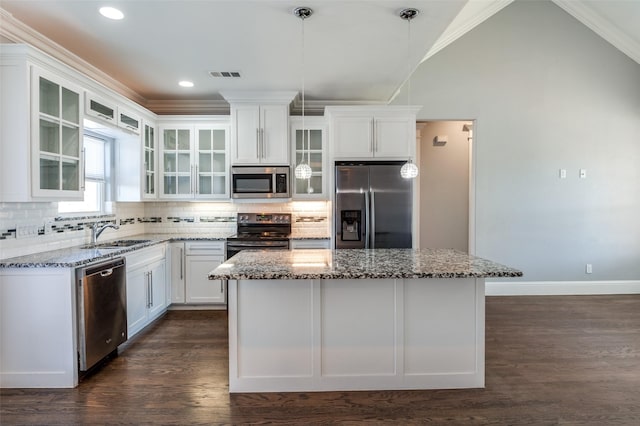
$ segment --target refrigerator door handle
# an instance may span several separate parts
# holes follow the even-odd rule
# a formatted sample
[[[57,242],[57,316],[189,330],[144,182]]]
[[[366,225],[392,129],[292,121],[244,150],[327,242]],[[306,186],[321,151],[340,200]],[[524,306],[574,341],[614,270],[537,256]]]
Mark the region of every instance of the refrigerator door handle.
[[[376,248],[375,239],[376,226],[375,225],[376,221],[375,212],[375,192],[372,190],[370,190],[370,218],[371,216],[370,223],[370,233],[371,245],[370,243],[371,248]]]
[[[364,232],[365,238],[365,249],[370,248],[370,237],[371,233],[370,212],[371,214],[370,206],[369,191],[364,192],[365,202],[365,213],[364,211],[365,219],[365,228]]]

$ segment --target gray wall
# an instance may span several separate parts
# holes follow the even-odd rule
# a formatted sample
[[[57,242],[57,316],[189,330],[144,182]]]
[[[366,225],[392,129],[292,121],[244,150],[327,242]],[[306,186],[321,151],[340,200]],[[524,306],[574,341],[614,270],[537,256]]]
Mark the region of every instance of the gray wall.
[[[420,248],[453,248],[468,252],[469,183],[469,148],[468,133],[462,131],[463,121],[438,121],[424,123],[421,133],[420,164]],[[434,137],[446,135],[448,139],[447,144],[435,144]]]
[[[640,66],[551,2],[543,1],[516,1],[421,65],[412,76],[412,104],[423,105],[418,120],[451,119],[475,119],[474,140],[476,151],[476,254],[523,269],[525,281],[584,280],[640,280]],[[585,263],[593,263],[593,274],[585,275]],[[567,179],[558,179],[560,168],[567,169]],[[587,169],[587,179],[579,179],[580,168]],[[400,93],[395,102],[401,104],[407,93]]]

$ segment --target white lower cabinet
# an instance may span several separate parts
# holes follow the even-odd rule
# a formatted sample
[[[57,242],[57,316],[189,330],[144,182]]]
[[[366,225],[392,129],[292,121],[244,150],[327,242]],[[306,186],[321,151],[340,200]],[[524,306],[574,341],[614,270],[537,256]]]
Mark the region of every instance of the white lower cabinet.
[[[76,311],[76,285],[74,268],[0,268],[0,388],[72,388],[78,384],[78,365]]]
[[[165,312],[167,307],[166,286],[166,262],[165,253],[167,247],[163,244],[133,252],[126,256],[127,262],[127,313],[128,337],[131,338],[151,322]]]
[[[175,304],[226,305],[226,283],[219,280],[208,280],[208,273],[225,261],[225,241],[215,241],[197,242],[176,243],[171,243],[171,302]]]
[[[226,294],[223,281],[218,280],[214,281],[208,279],[208,273],[225,261],[218,256],[186,256],[186,268],[188,285],[186,287],[186,302],[191,303],[200,304],[204,303],[209,304],[222,304],[226,302]]]

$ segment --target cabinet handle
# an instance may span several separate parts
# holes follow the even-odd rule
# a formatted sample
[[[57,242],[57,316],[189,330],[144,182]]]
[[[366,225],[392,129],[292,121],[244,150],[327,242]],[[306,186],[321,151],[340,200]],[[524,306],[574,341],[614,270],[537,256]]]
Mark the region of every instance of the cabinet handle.
[[[372,121],[372,135],[373,139],[372,140],[373,146],[373,150],[372,150],[374,153],[377,152],[377,135],[375,119],[373,120]]]
[[[256,153],[258,158],[260,158],[260,129],[258,128],[256,128]]]
[[[374,125],[372,120],[371,125],[371,129],[370,148],[370,152],[373,152],[373,148],[374,132]]]
[[[114,118],[115,117],[105,115],[101,113],[97,113],[97,116],[106,120],[112,121]]]
[[[150,298],[150,307],[152,307],[154,306],[153,293],[153,278],[152,271],[150,271],[149,274],[150,288],[149,292]]]
[[[184,274],[184,261],[183,252],[183,248],[180,248],[180,279],[183,280]]]
[[[223,280],[220,280],[220,292],[222,295],[223,291]]]
[[[150,307],[149,302],[149,272],[145,272],[144,274],[145,278],[146,296],[146,304],[145,304],[147,309]]]
[[[198,165],[195,165],[195,173],[194,178],[195,184],[194,182],[195,188],[195,193],[198,194],[199,194],[199,182],[198,169]]]
[[[194,188],[193,190],[194,181],[193,176],[194,168],[192,164],[190,167],[190,179],[191,177],[190,186],[190,193],[193,194],[194,192]]]
[[[264,158],[266,157],[265,150],[265,140],[264,142],[265,137],[264,132],[264,128],[263,128],[259,131],[261,131],[261,157]]]
[[[86,182],[85,184],[86,178],[86,148],[83,147],[82,152],[82,165],[81,163],[82,171],[82,175],[81,190],[84,191],[86,186]]]

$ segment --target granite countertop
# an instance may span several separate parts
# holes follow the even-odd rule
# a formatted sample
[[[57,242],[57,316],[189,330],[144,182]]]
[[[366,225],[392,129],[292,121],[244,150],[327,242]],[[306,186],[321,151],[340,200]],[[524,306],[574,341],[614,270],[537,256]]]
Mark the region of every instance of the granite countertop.
[[[473,278],[496,277],[518,277],[523,275],[521,271],[452,249],[350,249],[334,250],[315,249],[296,251],[279,250],[263,251],[242,251],[209,273],[209,279],[360,279],[373,278],[377,279],[390,278]]]
[[[53,250],[38,253],[0,260],[0,268],[31,268],[50,267],[54,268],[65,267],[76,267],[102,260],[114,258],[147,247],[166,242],[177,241],[225,241],[230,234],[226,232],[222,234],[210,233],[192,234],[141,234],[119,238],[115,240],[145,240],[145,241],[128,247],[108,248],[84,248],[85,246],[77,246],[63,249]],[[99,240],[98,244],[108,243],[110,240]]]

